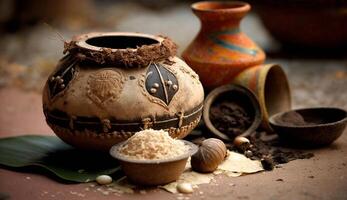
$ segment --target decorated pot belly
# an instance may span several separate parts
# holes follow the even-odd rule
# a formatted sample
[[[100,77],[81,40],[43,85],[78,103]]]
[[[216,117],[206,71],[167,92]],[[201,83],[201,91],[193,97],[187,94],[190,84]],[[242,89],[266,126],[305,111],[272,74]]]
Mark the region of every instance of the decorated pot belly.
[[[108,150],[112,145],[125,140],[138,131],[145,129],[166,129],[173,138],[183,138],[193,130],[200,120],[204,95],[202,86],[196,73],[192,70],[181,60],[175,56],[176,50],[175,44],[167,38],[135,33],[91,33],[75,37],[71,42],[65,44],[65,51],[67,55],[60,60],[55,71],[50,76],[45,86],[43,94],[43,108],[47,123],[60,138],[71,145],[81,148],[88,149]]]

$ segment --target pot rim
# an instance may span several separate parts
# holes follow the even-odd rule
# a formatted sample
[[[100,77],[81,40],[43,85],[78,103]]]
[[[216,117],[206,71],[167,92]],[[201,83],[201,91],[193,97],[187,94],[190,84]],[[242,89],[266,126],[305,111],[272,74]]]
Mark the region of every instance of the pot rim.
[[[95,46],[87,43],[87,40],[94,38],[99,38],[103,37],[116,36],[114,37],[121,36],[125,36],[137,38],[146,38],[154,40],[158,42],[153,44],[161,44],[165,38],[158,36],[143,33],[127,32],[91,32],[93,33],[88,33],[79,35],[73,38],[74,41],[76,41],[76,45],[81,48],[88,50],[99,51],[103,51],[106,47]],[[130,50],[135,51],[139,48],[106,48],[109,49],[113,52],[121,50],[121,51]],[[150,45],[146,45],[149,46],[154,45],[152,44]],[[143,45],[142,45],[138,47],[145,46]]]
[[[346,123],[347,121],[347,111],[341,108],[335,107],[306,107],[308,108],[292,109],[294,110],[284,111],[273,115],[269,118],[269,122],[271,126],[275,126],[285,128],[301,129],[304,128],[321,128],[329,126],[334,126],[341,123]],[[300,126],[296,125],[286,125],[278,123],[274,120],[278,117],[286,113],[299,111],[303,111],[304,110],[311,110],[309,111],[316,110],[334,110],[338,112],[343,112],[345,113],[345,117],[339,120],[331,122],[311,125],[304,125]]]
[[[202,12],[213,12],[211,13],[219,12],[238,13],[243,13],[248,12],[251,8],[250,4],[246,2],[240,1],[233,1],[229,2],[221,1],[201,1],[192,4],[191,7],[193,11]],[[222,6],[219,8],[215,7],[217,6]]]
[[[152,63],[157,63],[166,60],[170,60],[170,58],[175,57],[177,52],[177,45],[169,38],[162,36],[156,36],[142,33],[122,32],[94,32],[90,33],[75,36],[70,42],[65,42],[63,54],[68,53],[72,55],[73,59],[76,59],[81,62],[90,62],[102,65],[111,65],[123,68],[137,68],[146,67]],[[113,48],[91,45],[87,41],[94,38],[113,37],[111,36],[142,38],[158,41],[154,43],[144,44],[138,43],[142,46],[136,46],[136,48]],[[133,47],[137,43],[131,44]]]
[[[182,160],[187,159],[198,151],[198,146],[194,144],[191,142],[185,140],[179,139],[179,141],[182,141],[185,145],[189,146],[189,150],[185,153],[176,157],[171,158],[167,159],[160,159],[148,160],[144,160],[134,159],[128,158],[120,154],[118,150],[119,150],[120,147],[128,141],[126,141],[122,142],[115,145],[111,147],[111,148],[109,151],[110,155],[114,158],[120,161],[129,163],[138,164],[160,164],[173,162]]]
[[[263,112],[263,121],[264,119],[263,125],[268,129],[272,131],[273,131],[272,127],[270,125],[269,121],[270,115],[268,111],[266,101],[267,101],[265,96],[266,82],[268,78],[268,74],[270,70],[279,70],[281,74],[285,75],[282,78],[284,84],[283,87],[287,91],[288,95],[288,97],[287,101],[289,105],[289,110],[290,110],[292,103],[291,96],[291,92],[287,76],[281,66],[277,64],[266,64],[266,65],[259,66],[264,70],[261,70],[259,79],[261,91],[258,98],[259,102],[265,106],[262,112]]]
[[[221,132],[213,125],[210,119],[210,115],[209,113],[212,103],[221,95],[226,92],[234,90],[242,91],[245,95],[249,97],[252,105],[255,112],[254,115],[254,119],[251,125],[240,136],[247,136],[257,129],[261,123],[263,115],[261,111],[261,108],[258,100],[254,93],[248,89],[240,85],[236,84],[231,84],[227,85],[224,85],[219,87],[215,89],[206,97],[204,105],[203,116],[204,121],[207,127],[210,131],[221,139],[229,141],[231,140],[229,136],[228,135]]]

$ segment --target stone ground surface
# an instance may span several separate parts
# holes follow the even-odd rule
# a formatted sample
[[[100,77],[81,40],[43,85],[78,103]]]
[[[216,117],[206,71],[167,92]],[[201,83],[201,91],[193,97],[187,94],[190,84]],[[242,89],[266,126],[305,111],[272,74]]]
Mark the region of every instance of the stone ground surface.
[[[47,74],[51,70],[58,58],[62,56],[62,43],[49,28],[43,25],[38,25],[31,29],[14,34],[2,35],[0,45],[4,48],[0,48],[0,103],[2,110],[0,114],[0,137],[28,134],[37,134],[54,135],[45,123],[41,107],[40,89]],[[296,160],[270,172],[266,172],[234,178],[218,177],[216,183],[207,185],[201,185],[196,193],[186,196],[190,199],[347,199],[347,131],[334,143],[328,147],[308,151],[315,153],[314,157],[308,160]],[[340,59],[326,58],[321,56],[305,58],[288,55],[280,56],[268,53],[267,63],[279,63],[286,70],[292,90],[293,107],[336,106],[347,109],[347,57]],[[146,9],[134,4],[118,4],[107,8],[98,17],[110,16],[107,20],[113,22],[102,28],[59,29],[62,35],[66,38],[78,33],[98,30],[111,31],[134,31],[168,35],[180,45],[180,54],[198,32],[199,22],[192,14],[187,4],[179,4],[161,11],[157,11]],[[63,184],[41,175],[22,172],[15,172],[0,168],[0,192],[8,194],[13,199],[165,199],[177,199],[181,197],[159,190],[154,190],[144,194],[123,195],[120,197],[112,195],[104,195],[98,192],[84,191],[88,184]],[[242,23],[242,29],[261,46],[271,52],[278,47],[266,32],[255,15],[251,13]],[[85,195],[78,197],[77,193]],[[282,178],[284,181],[275,181]]]

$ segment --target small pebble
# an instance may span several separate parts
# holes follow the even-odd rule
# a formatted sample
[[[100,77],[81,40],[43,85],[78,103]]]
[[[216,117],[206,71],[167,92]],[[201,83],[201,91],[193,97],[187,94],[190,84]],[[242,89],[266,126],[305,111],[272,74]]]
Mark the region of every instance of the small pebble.
[[[264,157],[261,159],[261,163],[264,169],[268,171],[270,171],[274,169],[274,163],[272,158],[270,157]]]
[[[179,192],[188,194],[189,193],[193,193],[193,188],[191,184],[189,183],[181,183],[177,185],[177,189]]]
[[[253,156],[253,152],[249,150],[246,150],[244,154],[247,158],[249,158]]]
[[[96,178],[96,182],[101,185],[104,185],[112,183],[112,178],[110,176],[106,175],[101,175]]]

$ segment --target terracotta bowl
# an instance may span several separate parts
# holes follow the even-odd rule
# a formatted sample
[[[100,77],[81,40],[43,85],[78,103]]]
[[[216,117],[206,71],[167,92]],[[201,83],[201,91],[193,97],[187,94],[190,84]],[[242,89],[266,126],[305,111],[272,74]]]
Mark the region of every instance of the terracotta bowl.
[[[274,115],[270,118],[270,123],[273,128],[283,142],[291,145],[303,147],[317,147],[326,145],[330,144],[336,140],[342,134],[345,129],[347,122],[347,113],[345,110],[337,108],[321,107],[323,108],[310,108],[294,110],[286,112],[279,113]],[[289,125],[288,123],[284,123],[279,120],[281,116],[291,114],[292,112],[296,112],[300,114],[306,122],[313,123],[312,125]]]
[[[234,102],[243,106],[246,110],[252,117],[252,123],[248,129],[241,136],[246,136],[256,130],[260,124],[262,120],[262,115],[260,105],[256,97],[253,92],[246,88],[242,86],[234,84],[227,85],[221,86],[211,91],[208,95],[205,100],[203,114],[203,118],[206,126],[212,134],[221,139],[229,141],[234,139],[225,134],[219,131],[213,124],[210,119],[210,111],[211,107],[217,102],[221,100],[226,100]]]
[[[289,1],[267,0],[253,0],[255,9],[259,15],[264,25],[274,38],[281,42],[284,45],[293,47],[297,50],[301,50],[298,46],[302,47],[317,48],[343,48],[347,43],[347,1],[329,0],[311,0]]]
[[[118,150],[124,142],[115,145],[110,149],[110,153],[112,157],[116,158],[120,162],[122,169],[129,180],[134,183],[140,185],[161,185],[169,183],[174,181],[178,179],[185,169],[186,163],[189,157],[197,152],[198,148],[195,144],[184,140],[180,140],[189,146],[189,150],[184,154],[171,159],[151,160],[136,160],[127,158],[120,154]]]

